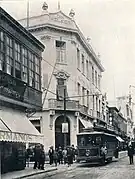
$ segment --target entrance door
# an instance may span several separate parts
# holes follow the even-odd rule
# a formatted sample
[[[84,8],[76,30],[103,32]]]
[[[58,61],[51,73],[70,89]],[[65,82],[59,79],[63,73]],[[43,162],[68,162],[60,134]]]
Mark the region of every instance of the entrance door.
[[[64,121],[64,116],[60,116],[56,119],[55,124],[55,148],[58,148],[60,145],[63,149],[64,145],[64,133],[62,133],[62,124]],[[66,122],[68,123],[68,133],[66,133],[66,143],[68,147],[70,144],[70,123],[68,118],[66,118]]]

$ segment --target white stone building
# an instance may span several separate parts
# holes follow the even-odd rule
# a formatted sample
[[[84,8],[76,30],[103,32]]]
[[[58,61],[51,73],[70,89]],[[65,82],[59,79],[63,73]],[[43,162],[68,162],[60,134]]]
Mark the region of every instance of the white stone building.
[[[98,57],[93,50],[90,44],[86,39],[75,22],[74,17],[75,13],[72,9],[69,16],[65,15],[61,10],[55,13],[48,12],[48,8],[47,4],[44,4],[42,14],[39,16],[29,17],[29,31],[41,41],[45,45],[46,49],[43,54],[42,67],[42,74],[43,96],[43,111],[40,113],[36,113],[32,119],[33,123],[36,127],[41,127],[41,131],[45,137],[45,149],[52,145],[54,146],[63,145],[64,141],[64,136],[62,132],[62,127],[64,111],[63,112],[64,106],[63,100],[64,94],[64,87],[66,90],[66,112],[68,127],[68,132],[66,135],[66,144],[69,145],[74,144],[75,146],[77,142],[76,138],[76,134],[82,130],[82,128],[90,126],[93,124],[93,121],[104,123],[101,113],[102,106],[101,83],[102,73],[104,69]],[[23,19],[19,21],[25,28],[27,23],[26,19]],[[57,97],[56,92],[59,96],[59,100]]]
[[[133,137],[133,121],[134,123],[133,118],[133,112],[132,105],[129,104],[129,96],[120,96],[122,97],[117,97],[117,104],[119,109],[123,116],[127,121],[127,136],[130,137],[131,140]]]

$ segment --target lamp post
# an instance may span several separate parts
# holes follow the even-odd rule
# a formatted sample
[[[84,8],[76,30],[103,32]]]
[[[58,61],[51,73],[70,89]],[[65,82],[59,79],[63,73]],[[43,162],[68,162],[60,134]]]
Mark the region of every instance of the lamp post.
[[[64,89],[64,126],[66,123],[66,86]],[[67,144],[66,131],[64,131],[64,146],[65,148]]]

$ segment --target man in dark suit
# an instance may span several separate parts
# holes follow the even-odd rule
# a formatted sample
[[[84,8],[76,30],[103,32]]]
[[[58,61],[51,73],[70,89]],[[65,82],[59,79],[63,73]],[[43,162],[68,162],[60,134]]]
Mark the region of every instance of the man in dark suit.
[[[130,164],[134,164],[133,156],[134,154],[134,150],[132,145],[129,145],[128,149],[128,153]]]

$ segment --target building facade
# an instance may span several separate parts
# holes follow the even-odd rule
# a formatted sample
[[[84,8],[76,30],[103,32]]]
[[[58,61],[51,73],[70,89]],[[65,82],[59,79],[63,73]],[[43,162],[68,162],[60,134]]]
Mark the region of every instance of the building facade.
[[[110,118],[109,122],[111,126],[112,124],[113,130],[114,128],[115,133],[123,138],[125,138],[127,135],[127,121],[120,112],[118,108],[116,107],[109,107],[109,120]]]
[[[46,148],[52,145],[56,147],[60,145],[63,146],[64,143],[63,124],[66,121],[68,123],[66,131],[66,144],[69,145],[73,144],[77,145],[76,134],[82,131],[83,128],[92,126],[94,122],[97,123],[105,123],[103,119],[102,112],[102,102],[101,83],[102,73],[104,69],[98,57],[93,50],[90,44],[86,39],[75,22],[74,17],[75,14],[73,10],[70,11],[69,16],[65,15],[61,10],[55,13],[49,13],[47,4],[44,4],[43,9],[42,15],[29,18],[29,31],[41,41],[47,47],[43,54],[42,67],[42,76],[43,98],[43,109],[42,113],[35,113],[35,119],[30,120],[35,121],[35,126],[41,126],[41,131],[46,138],[44,142]],[[64,96],[66,100],[66,118],[64,122],[64,119]],[[19,21],[25,28],[27,23],[26,19],[23,19]]]
[[[134,124],[133,117],[133,113],[132,104],[129,103],[129,96],[121,96],[123,97],[118,97],[117,100],[118,107],[120,108],[120,112],[122,113],[124,117],[127,121],[127,135],[131,140],[133,137],[133,122]]]
[[[5,172],[18,169],[21,169],[25,167],[24,156],[24,150],[27,143],[43,143],[41,134],[38,132],[28,119],[27,115],[33,112],[42,108],[42,103],[41,80],[41,54],[44,49],[44,45],[43,45],[23,27],[5,11],[0,7],[0,70],[0,140],[1,156],[1,160],[2,172]],[[23,156],[22,158],[19,158],[19,154]],[[12,163],[16,163],[16,165],[12,165]]]

